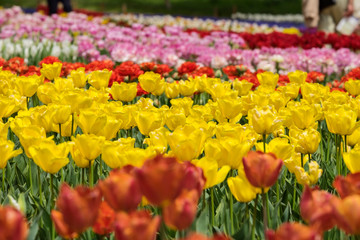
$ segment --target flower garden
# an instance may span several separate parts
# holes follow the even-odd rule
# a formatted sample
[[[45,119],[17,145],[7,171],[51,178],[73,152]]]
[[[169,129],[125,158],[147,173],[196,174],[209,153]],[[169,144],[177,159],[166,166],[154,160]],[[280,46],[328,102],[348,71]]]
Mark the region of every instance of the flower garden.
[[[257,239],[281,240],[286,239],[358,239],[360,234],[360,65],[360,35],[349,36],[316,32],[302,32],[295,28],[272,27],[233,20],[205,20],[165,16],[119,15],[91,15],[75,13],[47,16],[40,13],[26,14],[18,7],[0,9],[0,162],[0,239],[108,239],[129,240],[180,239],[186,240]]]

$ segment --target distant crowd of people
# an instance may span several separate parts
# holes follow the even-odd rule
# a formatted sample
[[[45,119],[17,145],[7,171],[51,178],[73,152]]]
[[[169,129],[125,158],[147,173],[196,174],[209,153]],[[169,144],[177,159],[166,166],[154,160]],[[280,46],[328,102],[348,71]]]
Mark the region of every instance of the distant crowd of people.
[[[302,9],[306,26],[309,28],[316,28],[323,31],[330,32],[335,31],[335,28],[341,20],[341,19],[345,17],[349,17],[353,16],[357,18],[360,17],[360,0],[302,0]]]

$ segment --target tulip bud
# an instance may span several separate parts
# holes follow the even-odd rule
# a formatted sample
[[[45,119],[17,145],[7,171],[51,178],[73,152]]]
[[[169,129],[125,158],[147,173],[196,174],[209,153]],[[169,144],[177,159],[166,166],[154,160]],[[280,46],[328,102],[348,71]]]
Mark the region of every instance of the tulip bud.
[[[9,206],[4,207],[0,206],[0,239],[9,240],[23,240],[27,239],[28,231],[28,226],[26,221],[24,217],[19,210],[16,209],[12,207],[7,207]]]
[[[337,176],[334,181],[333,185],[339,194],[341,198],[346,198],[347,196],[354,195],[360,195],[360,173],[356,173],[352,174],[349,174],[345,177],[341,176]]]
[[[312,240],[321,239],[321,236],[314,228],[294,222],[295,223],[285,223],[280,226],[276,231],[276,232],[272,230],[268,230],[266,233],[266,239],[271,240],[286,240],[290,239],[305,240]]]
[[[100,204],[98,215],[96,221],[92,227],[94,232],[100,235],[105,235],[109,234],[114,231],[115,213],[113,209],[104,201]]]

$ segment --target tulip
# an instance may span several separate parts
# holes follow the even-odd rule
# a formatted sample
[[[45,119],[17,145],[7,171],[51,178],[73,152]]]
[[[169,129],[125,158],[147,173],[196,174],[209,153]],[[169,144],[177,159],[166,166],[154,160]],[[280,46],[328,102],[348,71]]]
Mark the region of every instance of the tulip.
[[[113,209],[104,201],[102,201],[98,211],[98,215],[96,220],[92,227],[93,231],[97,234],[102,235],[107,235],[114,231],[115,213]]]
[[[234,118],[240,114],[241,114],[242,106],[240,99],[240,98],[236,97],[238,98],[221,98],[217,99],[218,106],[221,113],[223,117],[227,119],[231,119]]]
[[[70,72],[71,78],[75,87],[77,88],[81,88],[85,87],[87,79],[86,75],[85,74],[85,68],[82,68],[82,67],[75,70],[73,70]]]
[[[204,157],[199,160],[195,160],[191,162],[195,165],[195,166],[200,167],[203,171],[206,181],[206,185],[205,183],[204,189],[210,188],[224,181],[227,175],[230,170],[230,166],[222,166],[220,169],[218,166],[218,162],[213,159],[205,157]]]
[[[67,122],[70,118],[71,112],[71,106],[69,105],[62,105],[52,104],[48,106],[48,111],[50,111],[52,116],[52,119],[55,124],[63,124]]]
[[[95,109],[87,109],[89,110],[85,110],[81,111],[79,115],[75,119],[75,121],[81,129],[83,133],[88,134],[97,134],[101,131],[102,131],[107,121],[107,116],[104,114],[94,110]]]
[[[281,159],[277,159],[275,155],[271,153],[265,153],[258,151],[250,151],[243,159],[244,170],[247,178],[251,184],[255,187],[261,188],[266,189],[264,188],[271,187],[276,182],[281,169],[283,163]]]
[[[332,106],[332,107],[328,109],[325,113],[325,117],[328,128],[328,130],[332,133],[342,135],[351,135],[354,131],[359,125],[359,122],[356,122],[357,118],[357,114],[353,109],[344,107],[345,106]]]
[[[296,71],[288,73],[287,75],[288,75],[290,82],[291,83],[295,83],[300,85],[305,83],[307,78],[307,73],[299,70],[296,70]]]
[[[138,77],[138,80],[142,89],[143,89],[147,92],[154,92],[157,88],[159,85],[161,81],[161,75],[150,71],[151,72],[146,72]]]
[[[300,166],[296,166],[295,169],[295,175],[298,183],[302,184],[303,185],[315,185],[318,181],[318,180],[321,176],[323,171],[319,167],[318,163],[314,161],[313,161],[309,163],[309,173],[305,172],[304,168]]]
[[[105,125],[101,131],[97,133],[97,135],[102,136],[103,136],[108,140],[110,140],[116,137],[117,134],[120,130],[122,125],[122,121],[121,120],[117,120],[116,118],[111,116],[107,116],[107,120]]]
[[[184,110],[185,116],[188,116],[190,114],[190,110],[191,110],[193,104],[193,100],[192,99],[188,97],[184,97],[184,98],[171,99],[170,102],[173,108],[176,109],[180,109]]]
[[[352,195],[360,195],[360,184],[359,186],[360,180],[360,173],[356,173],[352,174],[349,174],[345,177],[341,176],[337,176],[334,181],[333,185],[339,194],[341,198],[345,198]]]
[[[118,212],[119,211],[130,211],[135,210],[141,201],[142,195],[138,181],[135,177],[123,171],[119,170],[114,170],[110,172],[110,176],[104,180],[99,183],[99,188],[100,188],[105,200],[109,205],[113,209]]]
[[[358,159],[360,158],[360,147],[354,146],[356,147],[349,152],[344,152],[343,155],[343,159],[345,163],[345,164],[351,173],[355,173],[360,172],[360,163]]]
[[[1,140],[0,143],[0,153],[1,157],[0,164],[0,169],[4,169],[5,168],[8,161],[10,159],[22,153],[22,151],[21,149],[13,150],[15,145],[12,141],[8,140]]]
[[[267,107],[260,108],[256,107],[253,109],[249,111],[248,115],[249,123],[254,129],[256,133],[263,135],[267,135],[273,132],[281,123],[277,116],[277,112],[274,108],[270,106],[265,106]]]
[[[185,190],[171,203],[163,209],[163,215],[164,221],[166,225],[173,229],[182,230],[188,228],[192,223],[196,215],[197,211],[197,207],[199,196],[196,190],[187,191]]]
[[[69,147],[68,143],[62,143],[57,146],[53,140],[48,139],[42,141],[37,144],[39,145],[34,145],[29,148],[29,152],[34,161],[42,170],[51,174],[55,174],[63,167],[68,164],[69,160],[68,157],[69,151]]]
[[[291,173],[295,173],[297,171],[296,168],[298,167],[302,168],[301,167],[303,163],[304,166],[309,159],[308,155],[304,156],[302,160],[301,158],[301,154],[299,153],[293,152],[290,157],[290,158],[284,160],[284,164]]]
[[[86,159],[85,156],[83,156],[78,146],[74,142],[70,142],[70,151],[72,158],[77,166],[81,168],[88,168],[90,163],[89,160]],[[93,162],[92,163],[93,165]]]
[[[347,144],[350,146],[354,147],[355,145],[360,143],[360,128],[356,128],[352,134],[347,137]]]
[[[128,163],[127,162],[123,162],[123,156],[124,152],[128,149],[133,149],[133,146],[127,146],[118,141],[110,142],[112,141],[105,141],[102,147],[102,159],[110,168],[114,169],[119,168],[124,166]]]
[[[203,128],[196,128],[195,126],[188,124],[177,128],[171,133],[167,133],[167,140],[170,147],[174,155],[181,161],[190,161],[198,157],[202,153],[205,141],[208,136]]]
[[[21,96],[23,96],[28,97],[28,98],[33,96],[37,90],[42,80],[41,78],[36,75],[31,75],[33,76],[24,77],[26,76],[17,77],[15,81],[14,80],[16,90],[18,91]]]
[[[165,157],[158,155],[157,157],[147,160],[141,168],[136,171],[136,175],[140,184],[141,189],[144,195],[148,200],[151,203],[158,206],[166,206],[176,198],[182,191],[184,189],[192,190],[193,189],[197,190],[200,197],[202,189],[205,184],[205,180],[201,169],[189,163],[179,163],[175,158]],[[157,187],[161,184],[161,188]]]
[[[300,86],[298,84],[294,83],[290,83],[285,86],[280,86],[276,89],[279,91],[283,93],[283,94],[291,99],[296,99],[299,94]]]
[[[275,89],[276,86],[280,75],[269,72],[264,72],[262,73],[258,73],[256,77],[258,78],[260,85],[270,89]]]
[[[317,232],[315,228],[313,227],[300,224],[300,223],[293,222],[291,223],[285,223],[280,226],[276,231],[276,232],[272,230],[268,230],[266,234],[266,239],[271,240],[286,240],[290,239],[295,240],[314,240],[321,239],[321,234]]]
[[[253,84],[246,80],[235,80],[232,82],[233,88],[233,89],[237,91],[238,92],[238,96],[243,96],[247,95],[253,86]]]
[[[313,189],[305,185],[305,189],[301,198],[300,205],[300,210],[302,218],[311,225],[317,225],[317,228],[322,232],[330,229],[334,227],[336,223],[336,218],[334,214],[334,204],[337,200],[337,198],[329,193],[324,191]]]
[[[43,63],[40,71],[43,76],[49,80],[53,80],[58,77],[60,76],[62,65],[62,63],[56,62],[52,63],[54,64],[47,64]]]
[[[107,70],[109,69],[106,69],[102,70],[92,71],[89,77],[89,83],[98,90],[104,88],[108,87],[110,78],[112,73],[112,71]]]
[[[301,92],[303,99],[310,103],[320,103],[320,101],[325,99],[328,95],[330,91],[329,87],[328,86],[324,86],[320,84],[314,83],[316,84],[305,83],[301,85]]]
[[[135,120],[140,132],[144,135],[148,136],[150,132],[155,130],[163,126],[164,124],[163,113],[159,110],[155,109],[153,110],[139,110],[134,116]]]
[[[301,130],[293,128],[294,129],[290,129],[289,134],[291,142],[295,145],[295,151],[304,154],[311,154],[315,153],[318,148],[319,144],[321,140],[321,134],[316,130],[312,128],[304,129],[306,130]]]
[[[54,79],[54,83],[53,83],[56,90],[60,93],[68,90],[72,90],[74,89],[74,85],[72,80],[70,79],[72,78],[61,78],[59,77]]]
[[[97,219],[98,214],[98,210],[100,206],[101,202],[101,195],[100,190],[96,188],[92,189],[80,186],[75,188],[76,189],[72,189],[66,184],[62,184],[56,203],[57,209],[59,210],[52,210],[51,217],[54,223],[56,231],[64,238],[72,238],[86,230],[89,227],[93,226]]]
[[[153,147],[156,151],[156,152],[160,154],[164,154],[167,150],[168,148],[168,144],[167,140],[166,135],[169,131],[165,127],[161,127],[149,133],[149,138],[147,138],[144,140],[144,144],[146,144],[151,147]]]
[[[177,82],[167,83],[166,81],[165,86],[165,94],[167,98],[172,99],[177,98],[180,93],[180,88],[178,83]]]
[[[16,134],[19,138],[20,142],[23,147],[26,154],[29,158],[32,158],[29,149],[31,146],[36,145],[40,142],[46,138],[46,133],[44,129],[40,127],[36,126],[28,126],[30,127],[26,127],[16,130],[12,127],[12,129]]]
[[[358,195],[351,195],[341,200],[336,202],[335,207],[334,206],[335,210],[334,216],[337,226],[348,234],[355,235],[359,235],[360,233],[360,213],[359,215],[360,209],[360,196]]]
[[[10,127],[10,122],[4,123],[0,121],[0,140],[7,140],[9,125]]]
[[[270,152],[276,155],[276,157],[281,159],[284,161],[290,158],[294,150],[293,151],[293,146],[289,144],[288,140],[284,138],[273,138],[266,146],[267,153],[268,152]],[[263,146],[263,144],[256,143],[255,146],[256,146],[256,150],[260,151],[264,151]]]
[[[255,187],[251,184],[250,183],[246,177],[243,167],[238,168],[238,175],[235,177],[230,177],[227,179],[227,183],[231,192],[238,202],[249,202],[256,198],[257,193],[261,193],[261,189]]]
[[[82,135],[78,134],[76,137],[72,137],[72,142],[73,140],[76,146],[84,157],[89,161],[93,161],[95,159],[101,154],[103,142],[104,142],[106,138],[93,135],[82,134]]]
[[[160,96],[164,93],[166,85],[164,78],[163,80],[162,78],[158,84],[158,87],[153,91],[150,93],[156,96]]]
[[[28,225],[25,218],[22,213],[18,210],[12,207],[8,206],[4,207],[0,206],[0,239],[7,240],[26,240],[28,235]]]
[[[291,113],[291,119],[294,126],[300,129],[304,129],[312,127],[318,119],[316,109],[312,106],[304,104],[300,104],[302,105],[298,105],[291,107],[290,111]]]
[[[152,218],[149,212],[144,210],[140,211],[136,211],[129,214],[121,212],[116,215],[115,226],[115,239],[120,240],[151,240],[155,239],[157,231],[160,225],[161,220],[159,216]]]
[[[186,121],[186,118],[185,113],[182,109],[178,109],[174,108],[176,109],[170,109],[170,110],[165,112],[165,123],[168,128],[172,131],[174,131],[178,126],[182,126],[185,125]]]
[[[210,237],[197,233],[194,233],[190,234],[188,237],[180,239],[183,240],[230,240],[231,238],[225,235],[217,235],[219,234],[212,236],[214,237]]]
[[[2,118],[6,117],[4,118],[10,117],[13,113],[17,112],[21,109],[24,109],[24,104],[26,109],[26,98],[24,97],[20,97],[19,100],[16,96],[8,97],[0,95],[0,117]]]
[[[196,88],[196,83],[193,81],[184,81],[182,80],[178,82],[179,86],[180,94],[183,96],[188,96],[186,97],[192,96],[197,89]]]
[[[355,80],[351,79],[346,82],[345,82],[344,86],[347,92],[349,92],[351,95],[356,96],[360,95],[360,80]]]
[[[73,90],[68,90],[59,94],[60,95],[55,96],[54,102],[66,105],[70,105],[71,107],[71,113],[78,113],[80,110],[88,108],[93,104],[93,100],[90,97],[88,93],[83,91],[79,89],[75,89]]]
[[[52,102],[52,99],[57,93],[58,95],[57,90],[54,85],[53,83],[47,83],[40,85],[37,89],[37,95],[40,101],[45,104],[48,104]]]
[[[137,93],[137,83],[126,83],[124,82],[120,83],[114,82],[109,92],[114,100],[118,100],[126,102],[130,102],[131,101],[136,97]]]

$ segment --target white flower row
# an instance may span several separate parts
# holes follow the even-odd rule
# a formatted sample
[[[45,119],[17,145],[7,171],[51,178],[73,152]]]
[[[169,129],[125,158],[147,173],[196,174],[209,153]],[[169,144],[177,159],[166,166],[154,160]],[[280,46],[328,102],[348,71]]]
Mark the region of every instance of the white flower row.
[[[241,13],[240,12],[232,14],[232,19],[248,20],[253,21],[257,21],[276,22],[284,22],[303,23],[304,19],[302,14],[288,14],[282,15],[266,14],[254,13],[256,14],[248,13]]]

